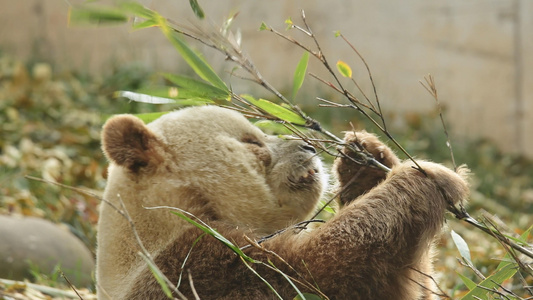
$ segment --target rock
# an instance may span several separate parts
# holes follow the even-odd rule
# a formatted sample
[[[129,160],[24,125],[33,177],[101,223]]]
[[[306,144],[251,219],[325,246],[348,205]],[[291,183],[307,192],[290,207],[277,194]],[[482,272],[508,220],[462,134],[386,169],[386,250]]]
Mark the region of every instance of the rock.
[[[43,274],[52,274],[55,267],[59,265],[62,271],[72,284],[78,287],[90,287],[93,283],[92,276],[94,272],[95,262],[92,254],[82,242],[65,228],[46,220],[32,217],[17,217],[0,215],[0,278],[19,280],[33,278],[29,270],[37,270]]]

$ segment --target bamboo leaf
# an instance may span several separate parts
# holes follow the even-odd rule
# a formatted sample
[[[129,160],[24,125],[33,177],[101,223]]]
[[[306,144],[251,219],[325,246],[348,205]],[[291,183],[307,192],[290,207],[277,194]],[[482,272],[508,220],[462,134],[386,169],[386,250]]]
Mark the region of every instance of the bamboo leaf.
[[[264,99],[256,99],[251,96],[247,95],[242,95],[242,97],[253,105],[259,108],[269,114],[279,119],[293,124],[298,125],[304,126],[306,124],[306,120],[301,116],[291,110],[269,101]]]
[[[164,279],[164,275],[163,275],[158,267],[152,263],[152,261],[142,253],[138,254],[144,259],[154,276],[156,280],[160,285],[165,294],[169,299],[173,299],[171,290],[167,284]]]
[[[487,299],[487,294],[489,290],[496,288],[500,285],[506,280],[513,276],[517,271],[517,267],[511,263],[507,263],[504,267],[499,269],[480,283],[473,289],[462,298],[462,300]]]
[[[458,275],[465,285],[469,290],[474,290],[472,289],[476,288],[477,284],[469,278],[459,273],[457,273]]]
[[[269,120],[261,120],[256,122],[253,124],[264,132],[268,134],[277,135],[289,135],[293,134],[293,132],[283,125],[278,122],[273,121]]]
[[[279,271],[278,273],[282,275],[293,288],[297,293],[297,297],[300,297],[300,299],[306,299],[306,298],[294,283],[287,274],[286,274],[280,270],[275,266],[271,260],[268,260],[269,264],[274,268]]]
[[[515,238],[513,237],[512,239],[519,244],[524,244],[528,245],[527,243],[527,239],[533,227],[533,225],[530,227],[524,232],[522,234],[519,238]],[[506,253],[506,254],[500,263],[497,268],[497,270],[504,267],[506,265],[510,263],[513,259],[513,258],[510,253]],[[505,236],[509,238],[511,237],[507,236]]]
[[[241,257],[242,260],[246,267],[268,286],[271,291],[280,299],[283,300],[283,299],[270,283],[265,279],[253,268]]]
[[[324,209],[323,210],[327,212],[332,214],[336,214],[336,212],[334,208],[330,205],[326,205],[326,201],[322,200],[320,200],[319,208],[320,207],[324,207]]]
[[[158,26],[166,37],[182,57],[196,73],[202,79],[221,89],[230,92],[226,85],[218,75],[213,70],[207,62],[192,50],[182,38],[180,33],[177,32],[170,26],[165,18],[156,12],[148,9],[136,3],[127,2],[121,6],[126,10],[141,17],[148,19],[133,28],[143,28],[151,26]]]
[[[238,247],[222,235],[212,228],[206,224],[201,224],[190,218],[183,213],[174,211],[172,213],[178,216],[208,234],[212,236],[221,242],[233,251],[243,259],[249,262],[255,262],[255,260],[248,256]]]
[[[191,78],[183,76],[173,74],[163,73],[162,75],[163,77],[179,87],[185,88],[187,90],[196,97],[211,99],[221,99],[229,101],[231,100],[229,91],[225,89],[222,89],[204,82]]]
[[[161,112],[149,113],[135,114],[133,115],[137,117],[140,119],[146,124],[147,124],[157,119],[163,115],[170,113],[168,111],[166,112]]]
[[[121,9],[142,18],[150,20],[154,20],[155,18],[158,14],[155,12],[145,7],[139,3],[130,1],[125,1],[120,4]]]
[[[167,25],[165,20],[161,18],[159,25],[164,34],[183,58],[195,72],[199,76],[204,80],[210,83],[214,86],[229,92],[229,90],[225,84],[220,77],[216,74],[208,63],[191,49],[188,46],[182,39],[179,33],[176,32]]]
[[[191,7],[195,15],[200,19],[204,19],[205,16],[203,11],[199,4],[198,4],[197,0],[189,0],[190,4]]]
[[[322,300],[322,298],[317,295],[308,293],[303,293],[302,296],[298,295],[293,299],[295,300]]]
[[[294,99],[297,93],[301,87],[303,83],[305,76],[308,64],[309,58],[309,53],[306,51],[302,56],[298,64],[294,73],[293,79],[293,83],[292,98]]]
[[[500,285],[506,280],[510,278],[517,272],[518,268],[515,262],[511,262],[512,257],[508,252],[504,257],[494,273],[478,284],[473,289],[464,280],[463,281],[471,291],[465,295],[462,299],[466,300],[481,299],[487,299],[488,290],[496,288]],[[533,226],[532,226],[523,233],[518,240],[526,242],[527,238],[532,230]]]
[[[124,23],[128,21],[129,19],[128,15],[121,11],[117,9],[102,7],[71,6],[69,10],[68,17],[68,25],[92,25],[115,24]]]
[[[458,234],[454,231],[452,229],[451,234],[452,238],[454,242],[462,257],[466,260],[471,264],[472,264],[472,262],[470,252],[468,245],[464,239]]]
[[[352,71],[349,65],[344,62],[340,60],[339,60],[336,65],[338,70],[341,74],[341,75],[345,77],[350,78],[352,77]]]
[[[132,27],[136,30],[148,28],[157,26],[158,24],[156,21],[152,20],[145,20],[147,21],[135,22]]]

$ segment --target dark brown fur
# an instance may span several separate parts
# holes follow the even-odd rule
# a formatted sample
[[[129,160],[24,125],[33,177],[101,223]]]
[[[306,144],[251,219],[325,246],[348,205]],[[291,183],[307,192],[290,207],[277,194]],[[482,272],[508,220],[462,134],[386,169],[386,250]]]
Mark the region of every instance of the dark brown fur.
[[[112,145],[103,144],[102,149],[108,149],[114,153],[105,153],[109,157],[114,157],[119,165],[124,165],[135,174],[140,168],[144,168],[150,165],[155,165],[163,159],[155,150],[157,142],[157,137],[145,127],[143,122],[137,118],[127,115],[111,119],[107,122],[103,130],[107,136],[102,139],[103,143],[108,143]]]

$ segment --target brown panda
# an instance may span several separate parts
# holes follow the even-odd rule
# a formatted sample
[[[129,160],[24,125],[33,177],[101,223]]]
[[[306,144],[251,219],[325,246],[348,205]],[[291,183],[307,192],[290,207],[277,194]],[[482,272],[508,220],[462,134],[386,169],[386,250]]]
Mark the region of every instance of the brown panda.
[[[111,163],[104,198],[130,215],[140,239],[162,272],[189,298],[194,298],[193,288],[201,299],[282,299],[292,299],[298,294],[292,283],[302,292],[318,294],[317,289],[331,299],[436,299],[438,292],[431,278],[432,272],[431,252],[433,239],[441,230],[446,206],[467,198],[466,168],[462,168],[456,173],[439,164],[419,161],[426,174],[416,171],[409,162],[400,162],[393,152],[373,135],[365,132],[347,133],[346,142],[356,141],[392,170],[387,174],[379,170],[359,165],[348,158],[352,153],[344,149],[345,156],[335,161],[334,168],[340,187],[342,208],[331,220],[312,230],[289,230],[266,241],[259,247],[248,247],[243,251],[251,258],[266,263],[246,263],[224,244],[164,209],[145,209],[154,206],[171,206],[190,212],[240,247],[250,244],[245,238],[257,239],[310,217],[326,187],[326,173],[314,149],[303,142],[265,134],[237,112],[212,106],[185,109],[170,113],[147,125],[135,117],[128,115],[115,116],[105,124],[102,134],[103,151]],[[139,249],[130,224],[110,205],[102,204],[98,228],[97,281],[99,299],[166,299],[163,291],[144,261],[137,253]],[[272,264],[293,281],[264,264]],[[278,295],[269,288],[265,281],[271,285]]]

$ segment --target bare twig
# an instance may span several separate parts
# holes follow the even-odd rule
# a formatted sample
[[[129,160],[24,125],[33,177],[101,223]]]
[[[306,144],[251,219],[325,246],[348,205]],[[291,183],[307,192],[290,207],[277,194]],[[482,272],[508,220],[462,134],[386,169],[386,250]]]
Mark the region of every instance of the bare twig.
[[[421,81],[419,81],[421,84],[432,96],[435,99],[441,121],[443,128],[445,134],[447,139],[446,145],[449,149],[452,162],[455,171],[457,171],[457,166],[456,164],[452,146],[448,132],[446,124],[443,117],[442,108],[439,101],[438,94],[434,80],[433,76],[430,74],[424,77],[426,82],[425,84]]]
[[[303,221],[293,225],[286,228],[281,229],[269,235],[263,237],[258,240],[257,243],[260,244],[273,238],[289,230],[294,229],[301,229],[303,228],[310,223],[323,223],[326,221],[316,219],[313,219],[309,220]],[[242,250],[246,249],[254,245],[249,244],[241,247],[239,248]]]
[[[478,276],[481,280],[485,280],[486,278],[479,270],[468,261],[466,259],[462,258],[458,259],[460,258],[457,259],[460,264],[472,270],[476,276]]]
[[[435,295],[440,297],[444,297],[448,299],[451,299],[451,297],[445,293],[432,276],[412,267],[408,268],[430,279],[435,285],[439,290],[439,292],[437,292],[428,287],[427,287],[411,278],[407,278],[416,284],[425,290],[426,290]]]
[[[200,300],[200,298],[195,288],[192,277],[190,270],[187,270],[188,274],[189,283],[191,288],[191,290],[196,300]]]
[[[320,291],[320,289],[316,287],[312,284],[306,280],[304,278],[299,272],[280,256],[273,251],[269,250],[264,247],[260,245],[260,243],[252,240],[248,236],[244,235],[245,240],[249,242],[251,246],[264,252],[275,257],[292,270],[298,277],[303,279],[303,281],[295,278],[285,273],[271,263],[272,265],[259,261],[257,262],[282,275],[292,281],[296,282],[305,287],[313,291],[322,297],[322,299],[330,299],[324,293]]]
[[[64,273],[63,271],[60,271],[61,277],[63,277],[71,289],[73,290],[80,300],[84,300],[82,296],[79,294],[77,290],[73,285],[68,278]]]
[[[388,129],[387,128],[383,112],[382,111],[381,106],[378,95],[376,86],[370,69],[368,64],[364,58],[351,42],[349,42],[343,34],[340,34],[341,38],[346,42],[357,55],[363,63],[364,64],[368,74],[373,90],[374,95],[378,108],[379,115],[382,121],[383,126],[386,131]],[[352,80],[367,100],[367,101],[371,103],[370,99],[366,96],[357,83],[352,78]]]

